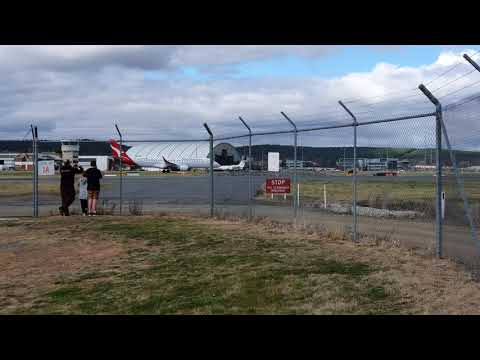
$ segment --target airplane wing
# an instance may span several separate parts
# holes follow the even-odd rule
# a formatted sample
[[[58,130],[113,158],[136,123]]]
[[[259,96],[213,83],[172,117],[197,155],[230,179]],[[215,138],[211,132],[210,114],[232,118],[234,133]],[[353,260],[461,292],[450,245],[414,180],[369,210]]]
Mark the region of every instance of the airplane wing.
[[[167,160],[166,160],[164,156],[162,156],[163,159],[168,168],[172,168],[177,169],[180,167],[178,165]]]

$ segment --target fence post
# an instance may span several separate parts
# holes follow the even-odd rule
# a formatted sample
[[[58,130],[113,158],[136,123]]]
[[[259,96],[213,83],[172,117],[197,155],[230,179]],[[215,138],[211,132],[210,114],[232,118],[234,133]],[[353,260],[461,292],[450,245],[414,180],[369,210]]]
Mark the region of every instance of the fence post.
[[[34,127],[35,139],[35,162],[34,166],[35,182],[35,217],[38,217],[39,215],[38,211],[39,205],[38,183],[38,130],[37,126]]]
[[[31,125],[32,139],[32,181],[33,207],[33,217],[36,217],[36,195],[37,197],[36,189],[36,185],[35,166],[36,168],[35,161],[35,157],[36,149],[35,151],[36,146],[35,131],[33,125]]]
[[[442,108],[441,104],[435,96],[422,84],[420,84],[419,88],[422,92],[436,107],[436,229],[437,251],[437,257],[441,258],[443,254],[443,231],[442,227],[443,223],[441,215],[441,206],[442,184],[441,175],[442,177],[441,150],[442,128]]]
[[[297,189],[297,185],[298,181],[297,176],[297,127],[295,123],[283,112],[280,113],[289,121],[289,123],[293,126],[294,130],[294,179],[293,184],[294,192],[293,196],[294,214],[294,222],[295,228],[297,225],[297,214],[298,210]]]
[[[213,166],[214,162],[213,141],[213,134],[207,124],[208,123],[204,123],[204,126],[210,137],[210,169],[209,167],[210,175],[210,216],[214,218],[214,181]]]
[[[239,119],[248,130],[249,132],[249,137],[248,168],[249,188],[249,197],[248,201],[249,215],[249,221],[253,220],[252,219],[252,186],[251,165],[251,155],[252,137],[252,133],[251,129],[242,118],[243,117],[239,117]]]
[[[472,59],[466,54],[463,55],[463,56],[476,70],[480,72],[480,66]]]
[[[119,135],[120,143],[119,162],[120,160],[120,176],[119,197],[119,209],[120,217],[122,214],[123,194],[123,164],[122,160],[123,142],[123,138],[121,133],[116,123],[115,125],[116,129]]]
[[[342,101],[339,101],[339,103],[344,109],[353,119],[354,136],[353,153],[353,206],[352,210],[353,216],[353,240],[355,243],[358,239],[357,238],[357,152],[356,154],[357,146],[357,120],[354,114],[344,105]],[[345,169],[345,162],[344,167]]]

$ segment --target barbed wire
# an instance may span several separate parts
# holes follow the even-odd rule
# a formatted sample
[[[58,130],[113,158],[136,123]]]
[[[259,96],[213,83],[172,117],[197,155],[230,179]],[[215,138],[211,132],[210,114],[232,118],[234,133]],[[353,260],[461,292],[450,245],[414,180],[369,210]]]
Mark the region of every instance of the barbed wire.
[[[357,110],[358,108],[367,107],[374,107],[379,105],[380,104],[393,103],[394,101],[396,105],[407,103],[411,103],[414,101],[406,99],[418,98],[419,102],[425,100],[425,97],[422,97],[422,95],[417,88],[418,93],[412,95],[397,99],[393,98],[388,99],[372,103],[365,103],[358,105],[357,106]]]
[[[439,98],[439,99],[443,99],[454,94],[464,90],[473,86],[480,83],[480,80],[465,86],[461,88],[446,94],[440,97]]]
[[[388,96],[394,94],[405,93],[407,92],[418,91],[417,87],[412,89],[408,89],[392,92],[381,95],[370,97],[362,98],[358,98],[351,100],[346,99],[348,100],[343,101],[344,104],[350,104],[371,99],[380,98]]]
[[[457,64],[452,65],[449,69],[432,80],[423,85],[427,86],[430,85],[432,83],[445,75],[460,65],[465,63],[461,61],[461,59],[464,57],[460,56],[460,60]],[[479,50],[470,56],[472,59],[479,54],[480,50]]]
[[[459,80],[476,71],[478,70],[474,69],[470,71],[469,71],[461,76],[450,81],[449,81],[441,86],[431,91],[433,93],[445,87],[446,86],[451,84]]]
[[[362,101],[368,100],[385,97],[395,94],[399,94],[406,93],[414,91],[418,91],[417,87],[413,88],[407,89],[386,93],[386,94],[363,98],[347,99],[344,102],[344,104],[350,104]],[[427,86],[438,80],[459,66],[466,63],[461,61],[462,57],[463,56],[459,55],[460,61],[453,65],[448,69],[423,85]],[[480,54],[480,49],[470,56],[472,59]],[[389,100],[384,100],[387,101]]]
[[[480,95],[467,99],[464,101],[457,103],[455,103],[445,106],[445,111],[451,111],[457,107],[459,107],[460,106],[476,100],[479,99],[480,99]]]
[[[31,134],[31,129],[28,129],[24,136],[23,137],[21,141],[25,141],[25,139],[30,132]]]

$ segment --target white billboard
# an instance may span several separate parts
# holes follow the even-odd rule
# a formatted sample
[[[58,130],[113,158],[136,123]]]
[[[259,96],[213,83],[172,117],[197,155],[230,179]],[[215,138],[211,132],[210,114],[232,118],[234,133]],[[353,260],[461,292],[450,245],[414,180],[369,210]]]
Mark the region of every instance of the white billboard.
[[[275,172],[279,172],[280,164],[279,153],[277,152],[269,152],[268,155],[268,171]]]
[[[55,175],[55,170],[54,161],[38,161],[38,175],[41,176],[48,176]]]

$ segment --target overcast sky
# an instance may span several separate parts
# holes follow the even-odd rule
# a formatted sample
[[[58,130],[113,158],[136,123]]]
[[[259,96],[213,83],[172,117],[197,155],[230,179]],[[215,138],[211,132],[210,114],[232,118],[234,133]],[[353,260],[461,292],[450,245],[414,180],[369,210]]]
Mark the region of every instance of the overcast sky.
[[[362,121],[397,115],[433,111],[433,107],[416,88],[423,82],[446,104],[459,101],[480,91],[480,72],[462,76],[473,69],[460,56],[466,52],[480,59],[479,46],[0,46],[0,139],[14,139],[23,138],[31,122],[38,125],[41,138],[84,138],[107,139],[115,135],[113,123],[117,122],[127,139],[199,138],[206,135],[201,123],[207,122],[217,134],[233,135],[245,132],[237,116],[242,116],[256,130],[289,129],[289,123],[279,115],[283,110],[302,127],[314,124],[344,123],[351,120],[337,103],[342,99]],[[374,146],[381,142],[392,145],[419,144],[434,140],[428,119],[414,121],[407,125],[371,127],[359,130],[360,143]],[[345,145],[351,142],[350,130],[301,136],[304,145]],[[468,127],[477,132],[479,122],[472,110],[470,115],[464,118],[457,114],[448,115],[463,126],[451,129],[459,138],[464,131],[468,132],[471,146],[477,146]],[[258,138],[258,142],[282,143],[286,137]],[[439,78],[435,78],[458,63],[459,65]]]

